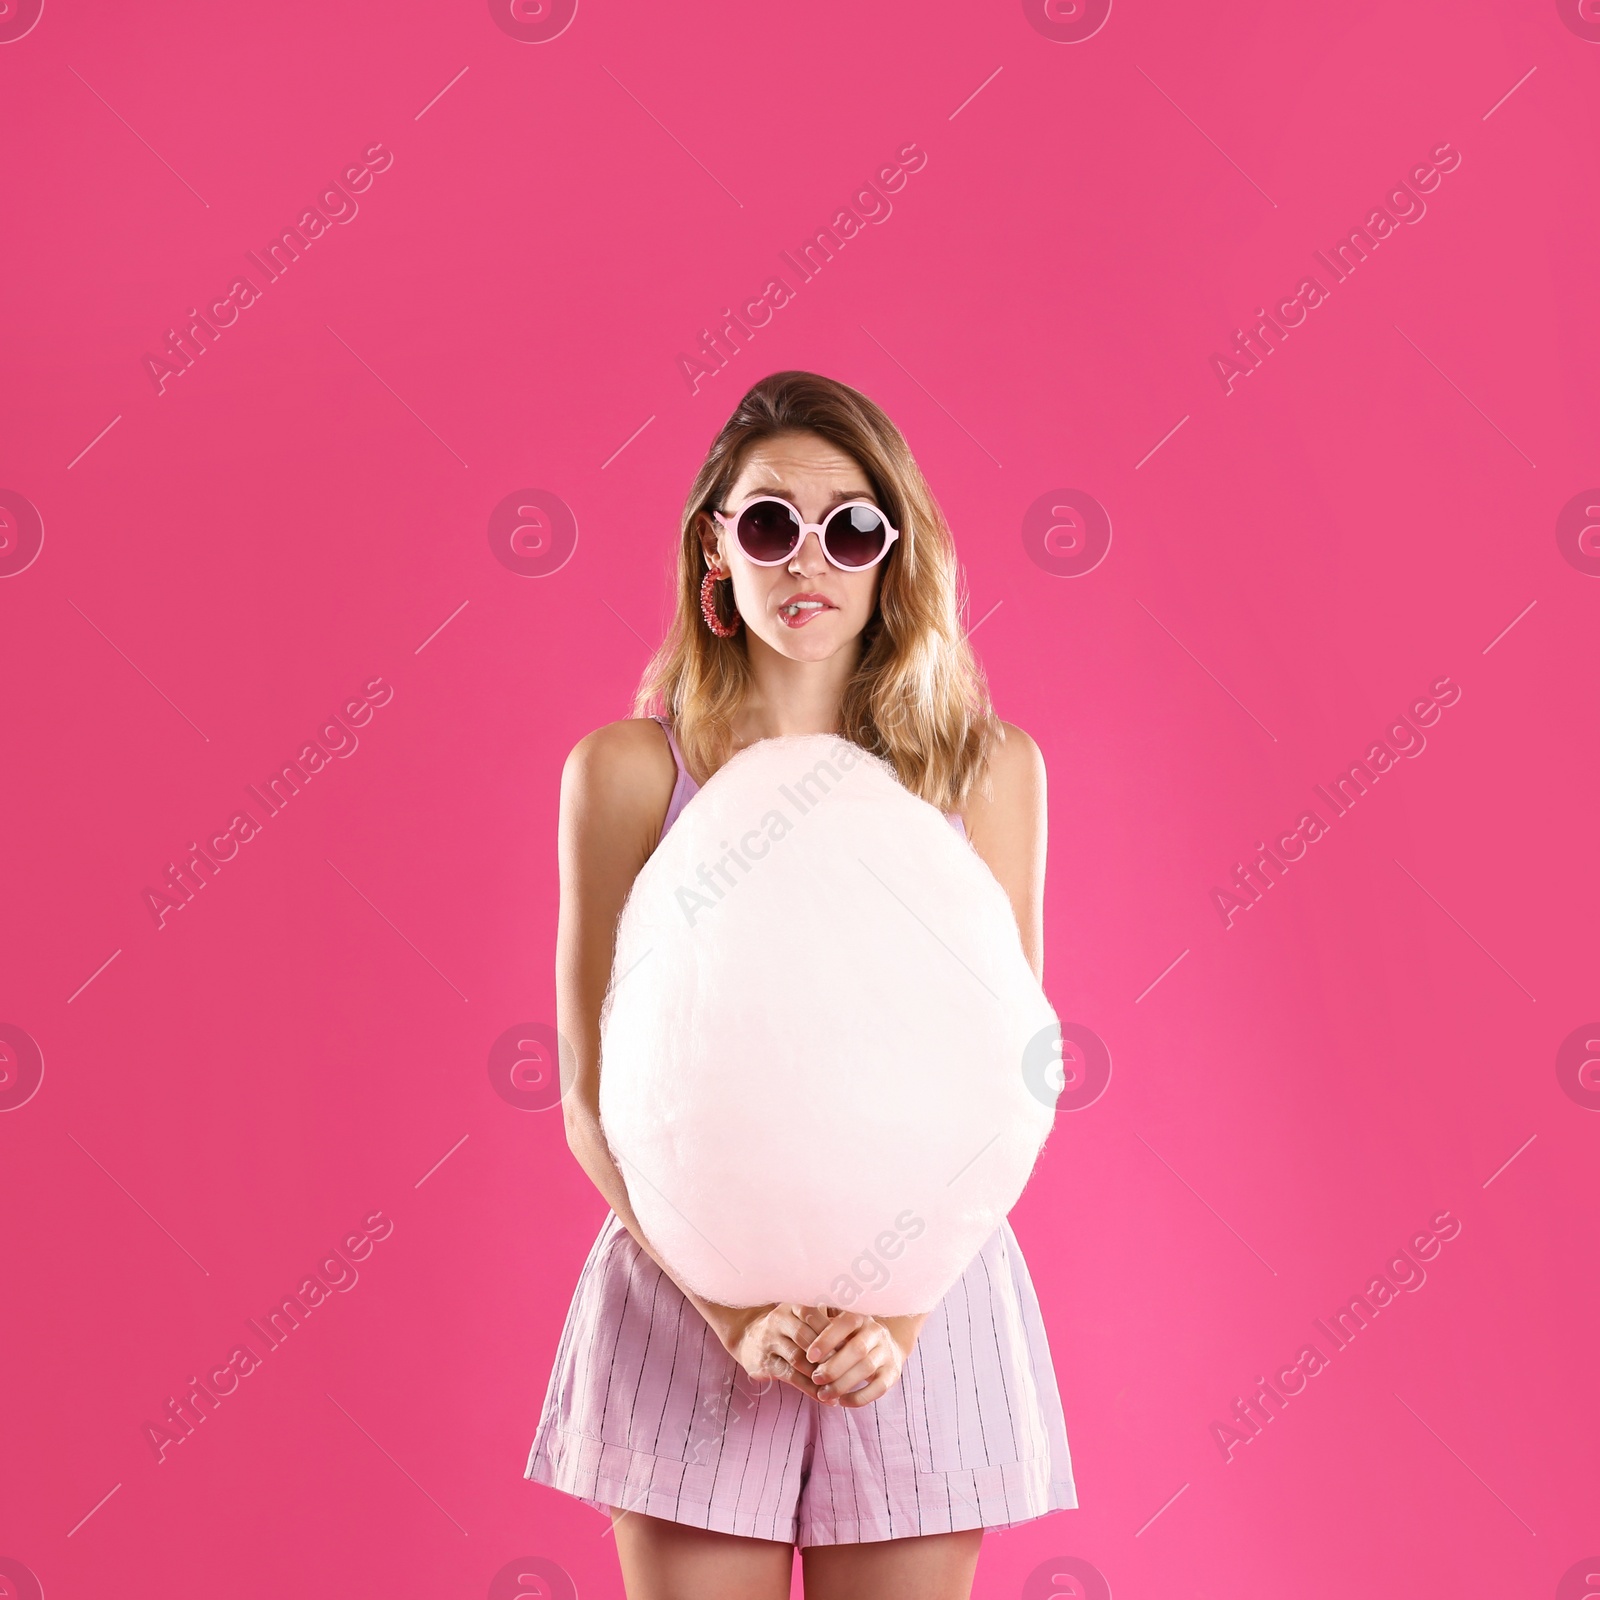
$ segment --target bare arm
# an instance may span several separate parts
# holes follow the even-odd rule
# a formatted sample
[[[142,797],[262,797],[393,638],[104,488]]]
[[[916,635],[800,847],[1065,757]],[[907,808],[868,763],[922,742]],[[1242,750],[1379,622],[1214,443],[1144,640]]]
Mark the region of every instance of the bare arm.
[[[630,1201],[624,1179],[612,1158],[599,1120],[600,1012],[612,969],[618,918],[636,875],[655,848],[676,772],[659,727],[646,719],[610,724],[585,737],[570,753],[562,773],[558,839],[560,895],[556,949],[557,1026],[574,1056],[562,1103],[568,1144],[579,1163],[641,1248],[682,1291],[728,1348],[762,1309],[735,1309],[705,1301],[681,1284],[645,1237]]]
[[[1002,723],[1006,737],[994,750],[990,770],[990,794],[972,798],[965,815],[969,839],[1007,893],[1015,913],[1024,952],[1039,982],[1043,982],[1043,898],[1047,842],[1047,781],[1043,757],[1034,741],[1014,724]]]

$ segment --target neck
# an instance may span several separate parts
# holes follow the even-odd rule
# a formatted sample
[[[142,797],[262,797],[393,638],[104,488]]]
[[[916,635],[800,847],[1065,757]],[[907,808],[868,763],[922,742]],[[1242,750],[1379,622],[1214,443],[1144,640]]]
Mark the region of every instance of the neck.
[[[859,636],[823,661],[798,661],[778,653],[756,635],[747,634],[747,647],[752,683],[744,703],[734,721],[733,733],[741,746],[766,738],[838,732],[844,691],[859,662],[861,643]]]

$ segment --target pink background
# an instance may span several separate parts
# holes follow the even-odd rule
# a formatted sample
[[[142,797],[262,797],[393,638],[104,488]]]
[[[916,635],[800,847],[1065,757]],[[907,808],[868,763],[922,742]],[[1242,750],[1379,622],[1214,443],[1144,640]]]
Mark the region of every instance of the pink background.
[[[36,507],[44,546],[0,584],[0,670],[7,684],[3,973],[0,1146],[6,1314],[0,1553],[56,1596],[485,1595],[505,1564],[540,1556],[592,1597],[621,1594],[603,1519],[521,1476],[570,1290],[605,1208],[565,1149],[558,1112],[520,1110],[490,1083],[489,1049],[506,1030],[553,1022],[556,782],[574,741],[620,715],[665,617],[677,513],[698,459],[740,392],[770,370],[804,366],[864,388],[901,424],[957,531],[978,647],[1002,713],[1038,738],[1052,773],[1046,984],[1061,1016],[1103,1038],[1115,1065],[1106,1093],[1060,1123],[1014,1220],[1041,1294],[1065,1404],[1082,1508],[987,1539],[976,1593],[1039,1600],[1071,1557],[1120,1598],[1554,1593],[1596,1549],[1596,1077],[1594,746],[1599,545],[1556,537],[1561,509],[1598,483],[1594,203],[1600,10],[1573,3],[1203,7],[1126,1],[1076,43],[1073,4],[933,10],[883,4],[580,8],[555,39],[519,40],[487,8],[48,4],[32,30],[0,46],[6,328],[0,561],[18,566]],[[1211,894],[1444,675],[1461,696],[1262,901],[1224,926]],[[1210,365],[1257,308],[1284,297],[1441,142],[1462,157],[1404,224],[1229,395]],[[144,894],[375,677],[394,691],[335,759],[159,930]],[[394,1224],[349,1284],[270,1355],[248,1327],[376,1211]],[[1104,561],[1072,578],[1029,556],[1024,514],[1070,489],[1102,505],[1114,532]],[[1443,1210],[1461,1230],[1343,1352],[1315,1329]],[[810,283],[781,262],[911,141],[928,159]],[[275,284],[247,261],[377,143],[393,160]],[[1225,1460],[1211,1426],[1310,1341],[1332,1359],[1280,1416]],[[145,1424],[244,1341],[264,1363],[158,1463]],[[144,358],[244,274],[261,298],[158,395]],[[532,488],[557,539],[560,498],[578,530],[532,577],[495,558],[493,509]],[[678,358],[779,273],[795,298],[692,393]]]

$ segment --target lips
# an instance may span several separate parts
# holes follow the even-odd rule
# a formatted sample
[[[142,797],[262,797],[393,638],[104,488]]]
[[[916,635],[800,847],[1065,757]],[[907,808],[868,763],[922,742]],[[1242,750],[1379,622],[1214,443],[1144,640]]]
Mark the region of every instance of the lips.
[[[778,606],[778,613],[781,621],[790,628],[802,627],[824,612],[839,609],[836,605],[824,596],[813,592],[803,592],[790,595]]]

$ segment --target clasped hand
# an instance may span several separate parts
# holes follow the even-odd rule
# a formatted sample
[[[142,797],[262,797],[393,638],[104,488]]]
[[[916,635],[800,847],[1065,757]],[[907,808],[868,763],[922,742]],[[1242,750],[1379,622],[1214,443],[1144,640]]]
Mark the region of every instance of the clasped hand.
[[[898,1381],[925,1318],[921,1316],[877,1318],[862,1313],[784,1303],[750,1312],[733,1328],[725,1342],[729,1352],[750,1376],[774,1378],[790,1384],[820,1403],[858,1408],[874,1402]]]

